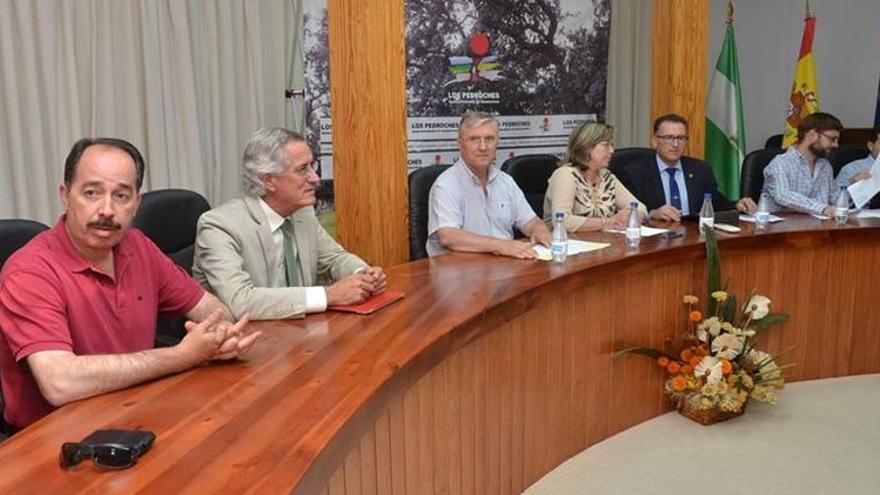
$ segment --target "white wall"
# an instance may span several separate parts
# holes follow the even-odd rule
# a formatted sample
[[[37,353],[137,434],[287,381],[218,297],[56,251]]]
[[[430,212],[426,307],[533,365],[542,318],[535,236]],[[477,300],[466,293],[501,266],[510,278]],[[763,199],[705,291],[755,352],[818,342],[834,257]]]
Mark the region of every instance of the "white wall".
[[[766,137],[781,132],[804,25],[805,0],[735,0],[735,27],[742,89],[747,145],[749,151],[762,147]],[[848,127],[870,127],[873,123],[880,65],[880,2],[876,0],[810,0],[810,8],[818,18],[813,46],[819,90],[820,108],[837,116]],[[724,35],[727,0],[711,0],[709,70],[713,71]]]

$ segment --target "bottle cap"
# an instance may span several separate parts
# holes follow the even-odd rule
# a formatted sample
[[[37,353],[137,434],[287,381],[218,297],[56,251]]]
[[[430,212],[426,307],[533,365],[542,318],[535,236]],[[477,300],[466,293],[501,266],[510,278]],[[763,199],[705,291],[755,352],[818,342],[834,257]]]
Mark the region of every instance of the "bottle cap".
[[[630,205],[633,208],[637,208],[638,204],[638,202],[636,201],[632,201],[631,200]]]
[[[712,197],[712,193],[708,192],[704,194],[704,198],[710,198]]]
[[[555,218],[559,219],[563,219],[565,215],[565,213],[563,212],[556,212],[555,214]]]

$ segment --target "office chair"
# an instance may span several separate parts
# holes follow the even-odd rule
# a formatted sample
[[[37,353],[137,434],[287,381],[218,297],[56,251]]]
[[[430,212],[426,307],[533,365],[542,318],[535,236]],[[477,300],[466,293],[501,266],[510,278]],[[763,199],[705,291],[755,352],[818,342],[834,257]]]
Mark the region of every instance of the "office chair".
[[[650,148],[635,147],[634,147],[616,149],[610,161],[609,170],[614,174],[616,169],[629,163],[643,160],[655,154],[655,150]]]
[[[39,233],[49,229],[45,224],[36,221],[15,219],[5,219],[0,221],[0,270],[12,254],[26,244]],[[3,420],[4,401],[2,395],[2,391],[0,391],[0,442],[12,433],[12,428]]]
[[[785,150],[778,148],[768,148],[753,151],[747,154],[744,159],[741,170],[741,186],[740,191],[741,197],[751,197],[756,203],[759,199],[764,180],[764,170],[774,157],[785,152]]]
[[[547,154],[527,154],[510,158],[503,163],[501,170],[509,174],[523,192],[527,201],[539,218],[543,219],[543,205],[549,178],[556,169],[560,160],[555,156]]]
[[[867,148],[864,144],[841,144],[840,147],[830,153],[828,159],[832,166],[834,175],[836,177],[844,166],[851,162],[868,156],[869,152]]]
[[[433,165],[414,170],[408,177],[409,191],[409,226],[410,260],[415,260],[427,257],[427,253],[425,245],[427,240],[427,229],[429,205],[429,195],[431,187],[439,175],[451,167],[447,165]]]
[[[139,208],[132,222],[132,226],[139,229],[179,266],[190,274],[193,261],[197,221],[201,214],[210,209],[210,205],[204,197],[193,191],[178,189],[166,189],[148,192],[143,195]],[[172,346],[180,341],[186,333],[183,326],[184,320],[159,314],[156,331],[156,347]]]
[[[770,136],[765,142],[764,149],[780,149],[782,146],[783,134],[776,134]]]

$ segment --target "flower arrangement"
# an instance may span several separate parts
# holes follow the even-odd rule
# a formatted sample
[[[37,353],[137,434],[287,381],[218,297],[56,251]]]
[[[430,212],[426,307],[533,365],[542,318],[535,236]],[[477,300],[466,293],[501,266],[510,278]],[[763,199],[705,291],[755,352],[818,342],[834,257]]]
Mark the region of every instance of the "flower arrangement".
[[[766,296],[753,293],[746,298],[746,303],[739,307],[736,296],[722,289],[720,281],[720,260],[714,234],[711,229],[705,229],[709,296],[706,301],[705,314],[698,309],[699,298],[693,295],[685,295],[682,300],[687,312],[688,329],[683,336],[683,346],[675,352],[668,353],[648,347],[634,347],[615,352],[615,358],[627,354],[641,354],[652,358],[670,375],[665,383],[665,391],[676,403],[681,414],[704,424],[709,424],[742,414],[749,398],[773,404],[777,402],[777,392],[784,387],[783,369],[789,366],[777,366],[774,357],[755,348],[757,334],[764,329],[787,320],[788,314],[770,312],[771,300]]]

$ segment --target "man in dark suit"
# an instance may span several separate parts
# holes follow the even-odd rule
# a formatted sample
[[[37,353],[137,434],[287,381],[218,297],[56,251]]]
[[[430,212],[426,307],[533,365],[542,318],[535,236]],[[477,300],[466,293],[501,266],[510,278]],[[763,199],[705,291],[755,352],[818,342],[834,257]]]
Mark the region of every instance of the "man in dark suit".
[[[619,165],[613,171],[620,181],[649,209],[650,217],[657,220],[677,222],[684,216],[694,216],[699,214],[705,193],[712,193],[714,210],[721,211],[736,209],[745,213],[753,213],[757,207],[751,198],[745,197],[735,203],[729,200],[718,191],[717,184],[710,167],[706,162],[692,158],[683,156],[688,140],[688,123],[684,117],[674,114],[669,114],[660,117],[654,122],[652,144],[657,154],[649,158]]]

